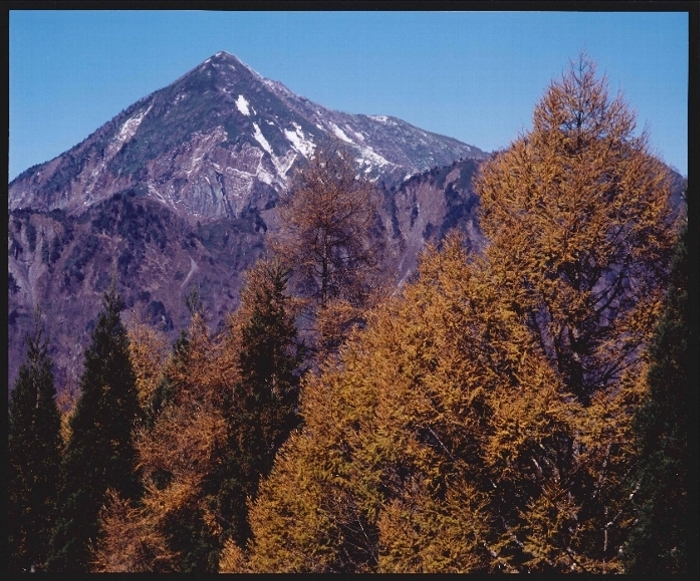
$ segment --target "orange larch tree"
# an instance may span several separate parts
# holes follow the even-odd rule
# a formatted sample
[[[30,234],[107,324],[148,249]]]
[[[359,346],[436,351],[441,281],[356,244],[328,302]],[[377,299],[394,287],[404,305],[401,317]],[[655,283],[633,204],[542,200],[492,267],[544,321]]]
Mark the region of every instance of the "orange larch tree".
[[[406,286],[403,294],[370,313],[366,330],[351,336],[337,358],[328,361],[303,383],[301,408],[305,426],[286,443],[250,511],[252,538],[245,550],[230,544],[220,564],[242,571],[621,572],[620,551],[632,523],[628,484],[635,458],[631,420],[643,393],[644,352],[662,296],[667,257],[675,235],[669,204],[671,182],[668,170],[648,152],[645,135],[634,137],[633,117],[620,98],[608,100],[604,81],[595,77],[595,65],[583,57],[560,81],[553,83],[536,109],[534,129],[485,165],[477,187],[482,197],[483,227],[491,242],[483,256],[468,258],[457,237],[445,240],[443,252],[429,251],[421,262],[418,280]]]
[[[616,385],[625,371],[637,363],[658,312],[675,233],[671,218],[672,179],[669,169],[649,152],[647,134],[635,135],[635,117],[620,96],[609,98],[606,79],[596,77],[596,65],[583,54],[558,81],[552,83],[534,110],[532,130],[519,138],[484,166],[474,188],[481,200],[481,228],[491,243],[487,255],[494,272],[494,279],[513,302],[513,307],[523,313],[539,339],[541,348],[565,379],[566,387],[585,405],[596,391]]]

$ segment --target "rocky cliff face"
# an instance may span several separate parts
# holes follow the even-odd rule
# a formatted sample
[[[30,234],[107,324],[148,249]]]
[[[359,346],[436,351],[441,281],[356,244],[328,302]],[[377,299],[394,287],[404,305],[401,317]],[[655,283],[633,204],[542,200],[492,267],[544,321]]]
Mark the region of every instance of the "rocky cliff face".
[[[460,160],[446,166],[435,167],[420,174],[416,174],[397,187],[384,190],[385,205],[379,210],[384,219],[387,238],[392,257],[391,270],[396,274],[399,285],[416,271],[417,259],[427,242],[438,243],[451,229],[460,229],[465,235],[469,250],[480,253],[485,242],[479,230],[477,213],[478,199],[472,189],[472,181],[481,162],[476,160]]]
[[[22,337],[31,327],[34,304],[40,304],[50,338],[50,353],[55,361],[58,386],[75,385],[82,369],[82,357],[101,306],[101,295],[114,280],[128,307],[122,315],[127,323],[134,321],[146,323],[164,332],[173,340],[190,320],[183,298],[196,287],[207,310],[208,323],[215,329],[236,306],[243,273],[263,250],[264,234],[253,218],[212,220],[204,224],[194,224],[149,198],[118,194],[110,199],[92,206],[80,216],[70,215],[63,211],[41,212],[25,210],[11,212],[8,226],[8,299],[9,379],[13,381],[24,351]]]

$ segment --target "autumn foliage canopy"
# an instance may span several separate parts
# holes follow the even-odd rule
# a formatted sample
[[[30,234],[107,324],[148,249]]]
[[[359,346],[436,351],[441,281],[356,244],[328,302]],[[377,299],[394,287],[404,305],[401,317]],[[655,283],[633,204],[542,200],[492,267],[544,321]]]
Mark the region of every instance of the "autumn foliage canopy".
[[[682,409],[668,404],[668,393],[685,394],[687,350],[683,335],[683,245],[678,236],[684,218],[670,202],[674,184],[670,170],[650,153],[646,133],[636,131],[634,116],[621,97],[611,97],[593,62],[583,55],[549,86],[534,110],[532,128],[482,165],[473,185],[480,201],[480,225],[487,242],[482,254],[469,254],[463,236],[455,231],[423,252],[416,275],[398,291],[386,292],[374,188],[360,178],[343,148],[320,149],[299,172],[279,207],[281,225],[263,258],[248,272],[240,306],[221,329],[211,333],[197,296],[190,297],[191,325],[170,350],[162,336],[142,325],[132,325],[127,338],[110,310],[121,353],[128,353],[127,379],[130,425],[122,427],[128,477],[91,486],[91,523],[79,548],[80,570],[136,572],[425,572],[618,573],[628,571],[685,572],[684,524],[664,495],[685,507],[685,487],[667,482],[668,472],[686,470]],[[70,527],[80,524],[75,498],[65,486],[59,502],[70,508],[53,537],[63,571]],[[73,465],[83,447],[87,401],[79,403],[65,467]],[[658,545],[658,525],[673,530],[656,556],[648,547]],[[85,378],[83,396],[94,392]]]

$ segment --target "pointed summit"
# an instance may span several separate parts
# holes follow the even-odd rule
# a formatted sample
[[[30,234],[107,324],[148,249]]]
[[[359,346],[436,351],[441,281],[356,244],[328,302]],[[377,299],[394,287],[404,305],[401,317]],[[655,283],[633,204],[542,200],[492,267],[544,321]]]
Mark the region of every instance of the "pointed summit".
[[[437,165],[446,165],[460,158],[481,158],[484,152],[453,139],[426,132],[394,118],[353,115],[332,111],[295,94],[279,82],[266,79],[229,52],[219,51],[167,86],[138,101],[71,150],[53,160],[21,174],[9,187],[9,208],[60,209],[79,214],[91,206],[118,193],[132,191],[155,200],[182,215],[213,219],[236,216],[272,207],[296,165],[312,155],[318,145],[330,139],[342,140],[354,153],[363,178],[396,184],[409,176]]]
[[[213,64],[216,68],[216,65],[229,65],[232,69],[241,68],[241,67],[250,73],[259,81],[266,83],[273,82],[266,79],[251,67],[236,56],[225,51],[220,51],[205,61],[205,62]]]
[[[247,68],[251,68],[235,55],[226,51],[220,51],[208,58],[207,60],[215,61],[223,63],[238,64],[245,66]]]
[[[243,62],[234,55],[225,51],[219,51],[205,60],[200,66],[211,64],[220,64],[242,65],[246,66]]]

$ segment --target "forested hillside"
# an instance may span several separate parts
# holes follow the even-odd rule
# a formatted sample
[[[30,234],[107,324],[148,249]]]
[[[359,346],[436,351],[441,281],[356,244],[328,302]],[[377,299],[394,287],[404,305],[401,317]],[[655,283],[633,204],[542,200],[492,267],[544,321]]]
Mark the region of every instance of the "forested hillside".
[[[11,569],[59,572],[371,572],[686,573],[687,436],[683,403],[687,393],[687,262],[685,201],[674,205],[674,175],[650,151],[646,135],[636,130],[634,114],[620,96],[612,97],[593,63],[583,55],[549,86],[533,110],[533,128],[478,167],[467,168],[477,196],[480,234],[469,239],[457,230],[437,238],[420,256],[417,272],[397,287],[385,269],[391,248],[376,222],[382,193],[358,175],[351,154],[342,146],[320,149],[294,175],[288,195],[279,200],[279,230],[265,239],[264,253],[245,273],[240,304],[215,331],[206,326],[206,309],[196,291],[188,295],[189,328],[171,345],[161,329],[147,322],[122,324],[118,284],[105,280],[103,305],[86,351],[77,402],[59,414],[39,315],[11,398],[8,471]],[[19,452],[25,445],[42,452],[40,464]],[[404,185],[395,205],[421,194]],[[455,197],[453,215],[472,211]],[[458,183],[464,166],[446,172]]]

